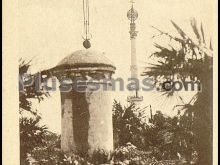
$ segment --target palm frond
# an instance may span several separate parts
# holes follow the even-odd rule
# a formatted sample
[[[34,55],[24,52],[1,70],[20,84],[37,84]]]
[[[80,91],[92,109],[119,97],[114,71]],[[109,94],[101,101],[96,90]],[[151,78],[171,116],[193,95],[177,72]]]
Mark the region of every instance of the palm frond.
[[[171,22],[176,29],[179,34],[180,34],[183,39],[187,39],[188,37],[184,31],[173,21],[171,19]]]
[[[191,21],[191,26],[193,30],[193,31],[197,38],[200,44],[201,42],[201,37],[199,33],[199,31],[197,27],[197,23],[194,17],[193,19],[191,19],[190,23]]]
[[[206,44],[204,31],[202,23],[201,24],[201,32],[204,45],[205,44]]]
[[[160,32],[160,35],[157,36],[159,36],[164,35],[169,37],[169,38],[174,40],[180,43],[184,44],[185,43],[185,39],[179,38],[180,37],[175,37],[170,34],[166,32],[164,32],[161,30],[153,26],[150,26]],[[154,37],[155,37],[155,36],[154,35]]]

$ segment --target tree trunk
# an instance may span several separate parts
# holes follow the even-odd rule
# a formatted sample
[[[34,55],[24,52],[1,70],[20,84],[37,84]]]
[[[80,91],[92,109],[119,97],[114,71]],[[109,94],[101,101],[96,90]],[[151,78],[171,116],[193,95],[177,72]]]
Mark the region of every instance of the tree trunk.
[[[195,132],[197,136],[198,140],[197,148],[199,156],[199,161],[198,165],[212,165],[212,161],[213,133],[213,81],[212,70],[207,74],[205,74],[204,78],[201,79],[202,85],[202,91],[203,92],[199,93],[198,99],[195,104]]]

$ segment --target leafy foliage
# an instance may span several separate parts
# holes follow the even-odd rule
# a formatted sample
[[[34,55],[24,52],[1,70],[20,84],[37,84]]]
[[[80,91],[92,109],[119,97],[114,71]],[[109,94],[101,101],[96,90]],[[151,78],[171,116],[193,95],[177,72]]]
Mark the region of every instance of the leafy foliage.
[[[188,127],[190,127],[188,120],[192,118],[184,116],[180,118],[176,117],[173,118],[164,116],[159,110],[152,118],[151,123],[144,123],[141,119],[141,115],[136,108],[132,105],[122,108],[121,104],[115,101],[113,111],[114,137],[117,143],[115,143],[115,149],[112,154],[99,150],[95,151],[91,156],[86,155],[80,156],[73,153],[65,153],[60,150],[60,136],[57,135],[48,131],[46,127],[39,126],[40,116],[36,119],[28,119],[26,118],[22,119],[20,124],[21,130],[21,143],[23,148],[21,148],[22,152],[25,151],[27,157],[24,155],[22,164],[50,165],[54,164],[73,165],[98,165],[102,164],[123,165],[168,164],[179,164],[181,161],[174,161],[171,159],[177,159],[177,153],[181,154],[183,158],[187,158],[187,154],[191,154],[190,148],[194,149],[188,139],[190,132]]]
[[[61,151],[59,147],[56,145],[57,141],[52,139],[48,139],[50,144],[49,146],[48,143],[43,147],[35,147],[32,151],[28,156],[27,160],[29,164],[34,163],[32,164],[39,165],[50,165],[54,164],[61,165],[61,164],[66,165],[98,165],[102,164],[109,165],[144,165],[148,164],[150,165],[161,164],[168,165],[173,164],[177,164],[176,165],[180,163],[180,161],[160,161],[156,160],[156,158],[151,156],[149,152],[147,152],[140,150],[135,146],[130,143],[127,143],[126,145],[116,148],[113,153],[110,154],[105,152],[101,150],[98,150],[93,153],[91,157],[84,156],[84,157],[77,155],[73,153],[68,153],[68,154]],[[59,139],[59,136],[57,136],[57,139]]]
[[[44,98],[44,96],[48,97],[49,95],[48,93],[43,91],[44,90],[36,90],[35,81],[33,81],[37,75],[37,74],[33,75],[27,74],[29,71],[31,61],[27,62],[23,61],[25,60],[20,59],[19,70],[19,106],[20,118],[19,122],[20,130],[20,158],[21,164],[27,164],[27,163],[26,159],[28,154],[30,154],[33,149],[38,146],[39,147],[43,147],[46,143],[46,139],[48,135],[48,130],[46,126],[41,126],[39,123],[41,119],[41,118],[37,112],[37,111],[32,108],[32,103],[30,99],[37,99],[41,102]],[[25,117],[23,116],[23,112],[28,112],[32,115],[29,117]],[[27,84],[27,82],[29,82],[32,81],[32,83]]]
[[[198,29],[197,24],[195,19],[191,19],[191,26],[193,30],[196,37],[196,41],[192,40],[175,22],[171,21],[174,27],[180,35],[180,37],[175,37],[168,33],[162,31],[154,27],[154,28],[158,30],[160,34],[159,36],[168,37],[172,43],[167,43],[167,47],[162,46],[156,43],[154,47],[158,49],[150,56],[156,58],[155,61],[158,64],[150,64],[151,66],[146,68],[146,69],[142,74],[146,76],[151,76],[155,77],[155,80],[162,81],[165,79],[169,79],[173,80],[174,76],[177,76],[177,79],[184,81],[189,77],[193,81],[197,79],[200,81],[204,81],[212,72],[212,58],[213,60],[211,41],[209,48],[206,43],[202,23],[201,26],[201,30]]]
[[[23,111],[27,111],[33,113],[31,114],[37,115],[37,114],[36,110],[33,110],[32,105],[30,99],[38,99],[39,102],[45,99],[43,98],[49,96],[49,93],[44,91],[37,86],[39,84],[36,83],[40,83],[38,77],[39,78],[42,79],[41,75],[37,73],[33,75],[29,74],[28,74],[31,64],[30,66],[31,61],[27,62],[24,60],[20,59],[19,62],[20,62],[19,67],[19,109],[21,114]],[[37,80],[38,78],[38,81],[35,80]]]
[[[29,154],[34,148],[38,146],[41,147],[45,145],[45,138],[48,132],[46,126],[39,126],[40,117],[38,116],[35,118],[20,117],[20,148],[21,158],[23,161],[26,157],[28,152]]]
[[[157,49],[151,56],[155,58],[156,64],[151,64],[143,73],[144,76],[154,77],[156,82],[162,82],[168,80],[173,80],[177,79],[184,82],[188,79],[192,81],[199,81],[202,85],[202,92],[197,93],[192,99],[189,103],[182,105],[181,110],[185,111],[184,115],[193,117],[189,122],[190,133],[188,132],[190,138],[192,133],[197,139],[194,143],[199,154],[199,164],[204,165],[210,165],[212,161],[212,150],[211,152],[212,144],[212,78],[212,73],[213,65],[212,67],[213,56],[212,52],[213,50],[211,40],[209,46],[205,38],[204,32],[202,24],[199,29],[195,19],[192,19],[190,23],[195,39],[193,39],[186,34],[175,22],[171,21],[172,24],[180,36],[174,36],[159,29],[154,27],[160,33],[159,36],[164,37],[168,37],[171,42],[167,43],[167,47],[162,46],[158,44],[154,44]],[[171,90],[164,93],[168,96],[172,96],[175,92]],[[189,137],[188,141],[191,141]]]
[[[113,121],[114,135],[115,147],[123,148],[129,144],[132,146],[134,145],[137,149],[143,152],[147,158],[158,160],[172,160],[179,159],[178,154],[182,156],[180,157],[189,161],[196,161],[197,158],[192,158],[192,153],[196,152],[195,147],[195,135],[192,131],[191,116],[181,116],[179,115],[172,118],[165,116],[159,110],[155,113],[149,123],[142,122],[141,117],[142,116],[136,108],[132,105],[122,108],[121,104],[116,101],[115,100],[113,108]],[[122,154],[121,159],[124,160],[124,156]],[[117,149],[114,151],[117,152]]]
[[[140,113],[136,114],[134,112],[136,111],[137,113],[137,110],[133,104],[127,107],[122,108],[121,104],[116,101],[115,100],[113,107],[113,129],[114,137],[115,147],[122,146],[130,142],[136,146],[137,146],[141,148],[143,147],[143,142],[142,134],[146,128],[145,129],[145,124],[141,122],[141,116],[144,115]]]

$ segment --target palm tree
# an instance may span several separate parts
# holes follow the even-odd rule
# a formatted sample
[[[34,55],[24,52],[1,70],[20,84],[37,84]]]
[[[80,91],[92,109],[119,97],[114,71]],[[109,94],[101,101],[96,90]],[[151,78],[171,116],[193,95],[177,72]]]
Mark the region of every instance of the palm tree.
[[[25,111],[25,112],[29,112],[34,115],[37,115],[37,111],[33,110],[30,99],[37,99],[40,103],[40,101],[44,100],[45,97],[50,97],[49,92],[42,90],[43,89],[37,90],[36,88],[36,84],[34,83],[38,83],[36,80],[40,75],[42,80],[43,79],[41,75],[38,73],[32,74],[28,74],[31,64],[32,60],[31,60],[27,62],[25,60],[21,59],[19,61],[19,110],[20,114]],[[31,82],[30,85],[24,85],[28,83],[27,82],[31,81],[34,80],[32,84]]]
[[[30,81],[30,79],[35,79],[35,77],[39,75],[35,74],[29,75],[29,77],[25,79],[25,74],[27,75],[31,65],[30,66],[31,60],[28,62],[24,61],[26,60],[20,59],[19,62],[19,90],[19,108],[20,118],[19,122],[20,134],[20,163],[23,164],[29,164],[26,162],[27,154],[30,153],[35,148],[33,147],[45,146],[45,139],[48,133],[48,130],[46,126],[41,126],[39,123],[41,119],[41,118],[37,111],[32,107],[32,103],[30,99],[37,99],[40,103],[40,101],[44,100],[44,97],[48,97],[49,93],[42,90],[37,91],[35,86],[35,82],[30,85],[25,86],[26,82],[26,81]],[[30,114],[26,118],[23,114]]]
[[[188,80],[201,82],[199,83],[202,84],[202,91],[195,94],[192,98],[190,102],[183,104],[181,109],[185,110],[185,114],[193,116],[192,119],[192,131],[197,138],[197,143],[196,148],[198,152],[199,156],[199,165],[212,165],[212,105],[212,92],[213,66],[212,68],[213,54],[212,43],[207,44],[204,33],[202,23],[199,29],[196,20],[192,18],[191,22],[192,31],[194,34],[196,39],[194,40],[185,33],[175,22],[171,21],[172,24],[177,31],[180,36],[174,36],[169,33],[164,32],[154,27],[158,31],[160,36],[168,37],[171,42],[166,46],[162,46],[156,43],[155,42],[155,47],[158,49],[150,56],[156,58],[156,63],[146,67],[143,73],[143,77],[144,76],[154,77],[156,83],[160,83],[169,80],[173,81],[178,79],[178,81],[185,82]],[[168,96],[172,96],[176,91],[171,90],[169,91],[162,91]],[[180,96],[178,97],[182,100]]]

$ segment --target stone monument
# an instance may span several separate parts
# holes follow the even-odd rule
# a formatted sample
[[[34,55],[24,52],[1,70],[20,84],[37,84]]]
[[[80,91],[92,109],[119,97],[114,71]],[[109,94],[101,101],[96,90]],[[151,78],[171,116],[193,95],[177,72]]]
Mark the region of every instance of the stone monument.
[[[62,117],[61,126],[61,148],[64,152],[87,153],[91,154],[96,150],[101,149],[108,152],[113,150],[113,135],[112,112],[111,85],[103,81],[105,79],[110,79],[116,68],[108,58],[106,58],[104,54],[90,49],[76,51],[59,62],[57,66],[51,69],[54,76],[56,76],[60,82],[60,89],[62,85],[61,96],[61,113]],[[85,80],[85,82],[75,88],[78,81],[75,80]],[[89,90],[91,89],[98,86],[101,88],[97,91]],[[103,90],[102,86],[107,86],[109,90]],[[92,82],[88,80],[93,80]]]

